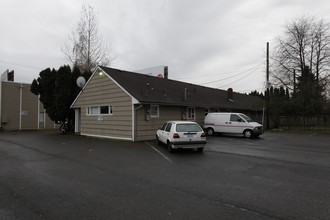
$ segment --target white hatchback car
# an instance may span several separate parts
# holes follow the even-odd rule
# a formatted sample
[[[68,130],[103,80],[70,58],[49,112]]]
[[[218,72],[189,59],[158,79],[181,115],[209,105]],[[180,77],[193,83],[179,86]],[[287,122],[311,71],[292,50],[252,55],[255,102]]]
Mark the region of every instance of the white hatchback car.
[[[159,144],[163,143],[167,145],[169,152],[173,152],[174,149],[181,148],[194,148],[198,150],[196,151],[202,152],[206,144],[206,135],[201,127],[197,123],[188,121],[167,121],[161,128],[157,130],[156,137]]]

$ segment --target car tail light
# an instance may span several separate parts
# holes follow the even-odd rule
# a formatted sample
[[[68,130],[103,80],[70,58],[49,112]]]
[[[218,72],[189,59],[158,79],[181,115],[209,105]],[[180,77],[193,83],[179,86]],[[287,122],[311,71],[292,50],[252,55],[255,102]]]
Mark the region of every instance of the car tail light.
[[[175,133],[173,134],[173,138],[180,138],[179,134]]]
[[[206,137],[206,134],[203,132],[201,135],[201,137]]]

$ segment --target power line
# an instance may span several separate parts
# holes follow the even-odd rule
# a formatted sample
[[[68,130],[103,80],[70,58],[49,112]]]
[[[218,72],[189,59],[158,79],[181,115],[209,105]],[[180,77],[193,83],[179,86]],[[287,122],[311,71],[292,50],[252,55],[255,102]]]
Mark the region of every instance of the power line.
[[[259,91],[262,93],[265,91],[265,80],[261,82],[260,82],[258,87],[256,88],[258,89],[253,89],[239,90],[237,91],[236,89],[236,92],[242,93],[256,91],[254,90]]]
[[[263,93],[264,86],[260,87],[256,89],[250,89],[240,90],[236,90],[236,92],[241,93],[251,92],[256,91],[261,91],[259,92]]]
[[[3,61],[4,60],[0,60],[0,63],[5,64],[14,65],[28,68],[41,70],[42,68],[34,66],[22,64],[15,63]]]
[[[219,73],[213,73],[211,74],[205,74],[197,76],[191,77],[189,77],[190,79],[201,78],[211,76],[219,75],[219,74]],[[226,72],[220,73],[220,74],[221,75],[235,73],[238,71],[229,71],[231,72]],[[183,79],[186,79],[187,77],[180,77],[178,78],[173,78],[177,80]]]
[[[213,76],[218,75],[216,76],[222,75],[236,73],[238,74],[233,75],[235,76],[231,76],[223,79],[217,80],[220,81],[225,80],[231,78],[232,78],[239,75],[251,70],[252,69],[253,69],[259,65],[262,63],[257,64],[257,65],[247,69],[239,72],[237,73],[237,71],[233,71],[220,73],[206,74],[201,75],[193,77],[189,76],[189,79],[201,78],[211,76]],[[178,77],[174,78],[175,80],[186,79],[188,78],[186,77],[179,77],[177,78]],[[214,82],[218,82],[217,81],[214,81],[210,82],[202,84],[203,85],[209,84]]]
[[[205,83],[204,83],[200,85],[205,85],[217,82],[223,81],[228,79],[233,78],[237,76],[241,75],[247,72],[254,71],[260,68],[260,66],[264,63],[260,63],[255,66],[246,70],[240,72],[232,76],[231,76],[217,80],[215,80]]]
[[[217,88],[219,88],[219,89],[223,87],[226,87],[235,83],[245,78],[253,73],[255,73],[253,72],[257,70],[263,65],[261,64],[255,69],[251,70],[251,72],[250,72],[246,75],[240,78],[239,79],[232,82],[223,86]]]

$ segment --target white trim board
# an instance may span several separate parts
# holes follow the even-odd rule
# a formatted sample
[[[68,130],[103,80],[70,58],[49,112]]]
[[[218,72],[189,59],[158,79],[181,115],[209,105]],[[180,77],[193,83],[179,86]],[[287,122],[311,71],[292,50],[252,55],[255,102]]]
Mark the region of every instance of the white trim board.
[[[91,134],[81,133],[80,135],[92,137],[103,138],[109,139],[120,140],[125,140],[132,141],[132,138],[117,137],[109,136],[97,135]]]

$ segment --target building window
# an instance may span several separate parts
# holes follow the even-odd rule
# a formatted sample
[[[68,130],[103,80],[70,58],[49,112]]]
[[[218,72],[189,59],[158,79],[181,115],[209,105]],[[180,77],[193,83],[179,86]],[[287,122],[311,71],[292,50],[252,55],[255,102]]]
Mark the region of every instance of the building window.
[[[219,108],[206,108],[205,111],[205,116],[209,113],[220,112]]]
[[[87,107],[87,115],[112,115],[113,113],[113,106],[109,105],[106,105],[102,106],[93,106]]]
[[[110,112],[110,106],[100,106],[100,113],[101,115],[105,114],[109,114]]]
[[[209,112],[210,114],[210,109],[205,109],[204,117],[205,115],[206,117]]]
[[[189,107],[187,109],[187,115],[189,120],[195,120],[195,108]]]
[[[39,112],[39,121],[40,123],[44,123],[44,112]]]
[[[94,115],[99,114],[99,110],[98,107],[89,107],[89,113],[90,115]]]
[[[159,106],[157,105],[150,105],[150,117],[154,118],[158,118],[159,116]]]

